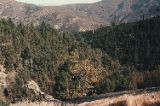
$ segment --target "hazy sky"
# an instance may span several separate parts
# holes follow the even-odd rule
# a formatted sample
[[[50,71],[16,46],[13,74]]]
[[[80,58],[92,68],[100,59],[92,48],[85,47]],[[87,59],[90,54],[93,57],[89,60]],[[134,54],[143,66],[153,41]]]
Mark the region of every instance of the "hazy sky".
[[[17,0],[15,1],[19,1],[23,2],[36,4],[41,5],[58,5],[69,4],[82,3],[91,3],[101,1],[99,0]]]

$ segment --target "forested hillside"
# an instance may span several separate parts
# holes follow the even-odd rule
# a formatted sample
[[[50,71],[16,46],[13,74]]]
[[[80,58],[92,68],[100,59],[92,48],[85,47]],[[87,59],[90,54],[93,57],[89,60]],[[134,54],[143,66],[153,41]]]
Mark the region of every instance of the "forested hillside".
[[[4,90],[4,94],[7,100],[13,103],[19,101],[28,99],[29,100],[40,100],[41,98],[36,96],[32,90],[28,89],[25,85],[29,80],[33,80],[37,82],[42,91],[53,96],[55,98],[62,100],[69,100],[75,98],[100,94],[109,92],[126,90],[156,86],[160,86],[160,56],[159,58],[160,50],[160,16],[152,19],[132,23],[117,25],[114,24],[110,27],[105,27],[98,29],[94,32],[89,31],[82,33],[61,32],[52,28],[50,25],[43,22],[38,26],[20,24],[16,26],[10,19],[6,20],[0,20],[0,64],[6,67],[6,74],[13,71],[17,72],[15,82],[10,85]]]
[[[102,50],[104,52],[108,54],[115,60],[119,60],[120,64],[132,66],[136,66],[134,67],[141,70],[152,70],[157,68],[160,63],[160,59],[159,55],[160,51],[160,43],[159,45],[160,39],[160,31],[159,27],[160,19],[159,17],[155,18],[154,18],[143,21],[141,21],[134,23],[132,23],[117,25],[117,27],[113,21],[113,26],[109,27],[106,27],[98,29],[94,34],[92,32],[84,33],[85,42],[86,42],[94,48],[98,48]]]

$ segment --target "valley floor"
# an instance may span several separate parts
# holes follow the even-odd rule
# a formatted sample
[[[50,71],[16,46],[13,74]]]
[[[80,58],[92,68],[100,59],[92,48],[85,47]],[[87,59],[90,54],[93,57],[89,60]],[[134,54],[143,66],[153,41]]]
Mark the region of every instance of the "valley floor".
[[[154,88],[142,89],[137,90],[117,92],[115,93],[109,93],[92,97],[86,97],[71,101],[74,103],[68,103],[57,101],[51,101],[45,102],[45,101],[33,103],[21,102],[22,103],[11,104],[11,106],[159,106],[160,104],[160,87],[158,87]]]

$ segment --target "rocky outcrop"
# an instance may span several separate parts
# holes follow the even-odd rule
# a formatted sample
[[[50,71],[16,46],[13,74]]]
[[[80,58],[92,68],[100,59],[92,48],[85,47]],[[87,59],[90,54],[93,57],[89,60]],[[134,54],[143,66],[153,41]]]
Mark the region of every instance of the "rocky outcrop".
[[[35,81],[31,80],[30,82],[29,80],[26,86],[27,87],[30,89],[32,89],[36,95],[40,97],[42,100],[49,101],[56,101],[61,102],[61,101],[53,98],[52,96],[45,93],[41,91],[38,85]]]
[[[4,88],[7,86],[6,77],[7,79],[7,74],[5,73],[5,69],[2,64],[1,66],[0,64],[0,96],[4,95],[3,94],[3,92]]]
[[[4,89],[8,87],[7,86],[14,82],[15,80],[15,78],[16,72],[12,71],[8,73],[7,74],[5,67],[4,69],[4,65],[0,64],[0,99],[4,100],[5,102]]]

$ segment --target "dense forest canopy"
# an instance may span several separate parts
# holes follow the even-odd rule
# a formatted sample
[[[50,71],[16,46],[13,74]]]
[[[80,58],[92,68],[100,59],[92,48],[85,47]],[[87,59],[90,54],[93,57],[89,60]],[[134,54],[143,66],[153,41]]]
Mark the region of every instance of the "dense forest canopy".
[[[132,66],[136,66],[134,67],[141,70],[152,70],[157,68],[160,63],[160,59],[159,55],[160,51],[160,44],[159,46],[160,37],[159,32],[160,34],[159,25],[160,21],[158,16],[158,18],[154,18],[143,21],[140,21],[135,23],[123,24],[106,28],[106,27],[98,29],[95,34],[91,34],[93,33],[89,31],[87,36],[85,32],[83,36],[85,38],[86,42],[92,46],[92,48],[100,48],[100,49],[108,54],[115,60],[117,59],[121,64]]]
[[[53,96],[55,98],[62,100],[68,100],[81,97],[95,95],[109,92],[133,89],[155,86],[160,86],[160,55],[160,17],[153,18],[142,21],[131,23],[99,28],[93,33],[92,31],[71,33],[73,32],[63,32],[53,29],[52,26],[43,22],[38,26],[20,24],[16,25],[9,18],[8,20],[2,19],[0,21],[0,64],[4,65],[8,73],[14,70],[17,74],[15,82],[6,88],[4,93],[6,97],[12,103],[26,99],[34,101],[41,99],[35,95],[32,90],[29,89],[24,86],[29,80],[33,80],[38,83],[42,91]]]

